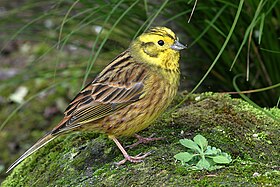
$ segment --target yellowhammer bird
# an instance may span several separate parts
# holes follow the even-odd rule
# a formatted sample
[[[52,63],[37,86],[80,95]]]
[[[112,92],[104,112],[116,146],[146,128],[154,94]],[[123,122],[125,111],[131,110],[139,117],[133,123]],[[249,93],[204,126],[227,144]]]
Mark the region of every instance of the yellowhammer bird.
[[[118,163],[124,164],[127,160],[131,162],[139,162],[150,153],[133,157],[128,154],[116,138],[122,136],[131,136],[147,127],[166,109],[173,99],[176,94],[179,82],[179,51],[187,47],[179,43],[178,39],[172,31],[165,27],[156,27],[150,29],[135,39],[131,44],[128,49],[115,58],[102,72],[75,97],[66,109],[64,113],[65,115],[61,122],[52,130],[39,140],[8,168],[8,172],[33,153],[57,137],[64,134],[76,131],[90,131],[108,134],[109,138],[113,140],[126,158]]]

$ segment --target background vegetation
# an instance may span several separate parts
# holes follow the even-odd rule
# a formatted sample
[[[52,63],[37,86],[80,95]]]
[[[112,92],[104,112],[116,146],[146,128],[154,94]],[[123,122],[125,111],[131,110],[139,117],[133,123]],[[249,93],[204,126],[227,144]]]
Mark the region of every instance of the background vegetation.
[[[4,171],[11,162],[61,119],[63,111],[67,104],[84,85],[88,82],[117,54],[127,48],[131,40],[149,27],[158,25],[171,27],[180,38],[181,43],[188,43],[189,49],[183,52],[181,63],[182,74],[181,89],[190,91],[195,87],[197,92],[211,91],[226,92],[260,89],[259,92],[246,94],[250,99],[262,107],[279,107],[280,83],[280,66],[279,62],[280,50],[280,11],[279,0],[247,0],[233,1],[213,0],[196,2],[183,0],[170,1],[166,0],[150,1],[144,0],[128,1],[80,0],[74,1],[68,0],[52,1],[32,0],[18,1],[0,1],[0,121],[3,122],[0,127],[1,150],[0,163],[1,178],[5,176]],[[193,7],[194,13],[188,24]]]

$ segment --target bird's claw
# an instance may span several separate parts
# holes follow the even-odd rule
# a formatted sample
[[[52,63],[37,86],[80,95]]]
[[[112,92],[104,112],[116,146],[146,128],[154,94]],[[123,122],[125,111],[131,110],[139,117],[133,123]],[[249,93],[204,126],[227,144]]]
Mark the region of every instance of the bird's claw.
[[[152,141],[155,141],[164,139],[163,137],[155,138],[151,138],[156,134],[153,134],[150,136],[146,138],[141,136],[137,134],[133,135],[138,139],[138,141],[130,145],[129,145],[125,147],[130,149],[136,147],[138,145],[144,143],[142,144],[146,144]]]
[[[144,154],[141,153],[135,156],[128,156],[130,155],[125,156],[125,157],[124,159],[120,161],[115,163],[118,167],[119,166],[125,163],[127,162],[125,161],[131,161],[129,162],[135,163],[142,162],[145,157],[149,156],[152,152],[153,151],[150,151]]]

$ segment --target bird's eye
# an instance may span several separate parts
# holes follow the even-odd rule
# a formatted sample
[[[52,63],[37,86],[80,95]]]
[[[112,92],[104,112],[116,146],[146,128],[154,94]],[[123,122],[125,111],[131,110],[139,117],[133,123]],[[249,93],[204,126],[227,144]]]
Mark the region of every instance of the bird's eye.
[[[162,46],[164,45],[164,41],[163,40],[159,40],[158,43],[161,47]]]

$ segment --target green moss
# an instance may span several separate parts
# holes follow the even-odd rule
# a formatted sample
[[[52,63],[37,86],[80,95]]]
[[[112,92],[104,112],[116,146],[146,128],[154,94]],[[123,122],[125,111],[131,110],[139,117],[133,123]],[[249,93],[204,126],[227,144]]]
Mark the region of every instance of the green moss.
[[[2,186],[118,186],[186,186],[221,186],[263,186],[267,185],[274,186],[280,183],[280,173],[277,167],[279,163],[280,141],[278,134],[280,126],[278,122],[267,116],[261,111],[252,107],[241,99],[231,99],[229,95],[207,93],[191,96],[182,107],[171,113],[166,112],[154,125],[143,131],[141,135],[148,136],[154,133],[158,136],[165,137],[165,139],[145,145],[141,145],[128,151],[132,156],[142,152],[153,151],[152,155],[146,158],[144,162],[135,164],[129,162],[117,168],[113,163],[123,158],[120,152],[113,142],[104,135],[85,133],[79,133],[63,136],[52,142],[30,157],[16,168],[12,172],[2,184]],[[234,161],[229,165],[219,170],[211,171],[191,171],[173,158],[175,154],[184,150],[178,141],[183,138],[192,138],[197,134],[201,134],[206,137],[210,145],[220,148],[225,152],[230,153]],[[130,138],[120,138],[121,142],[125,145],[133,143],[134,139]],[[269,109],[276,117],[280,114],[279,109]],[[179,102],[182,97],[178,97],[174,102]]]

